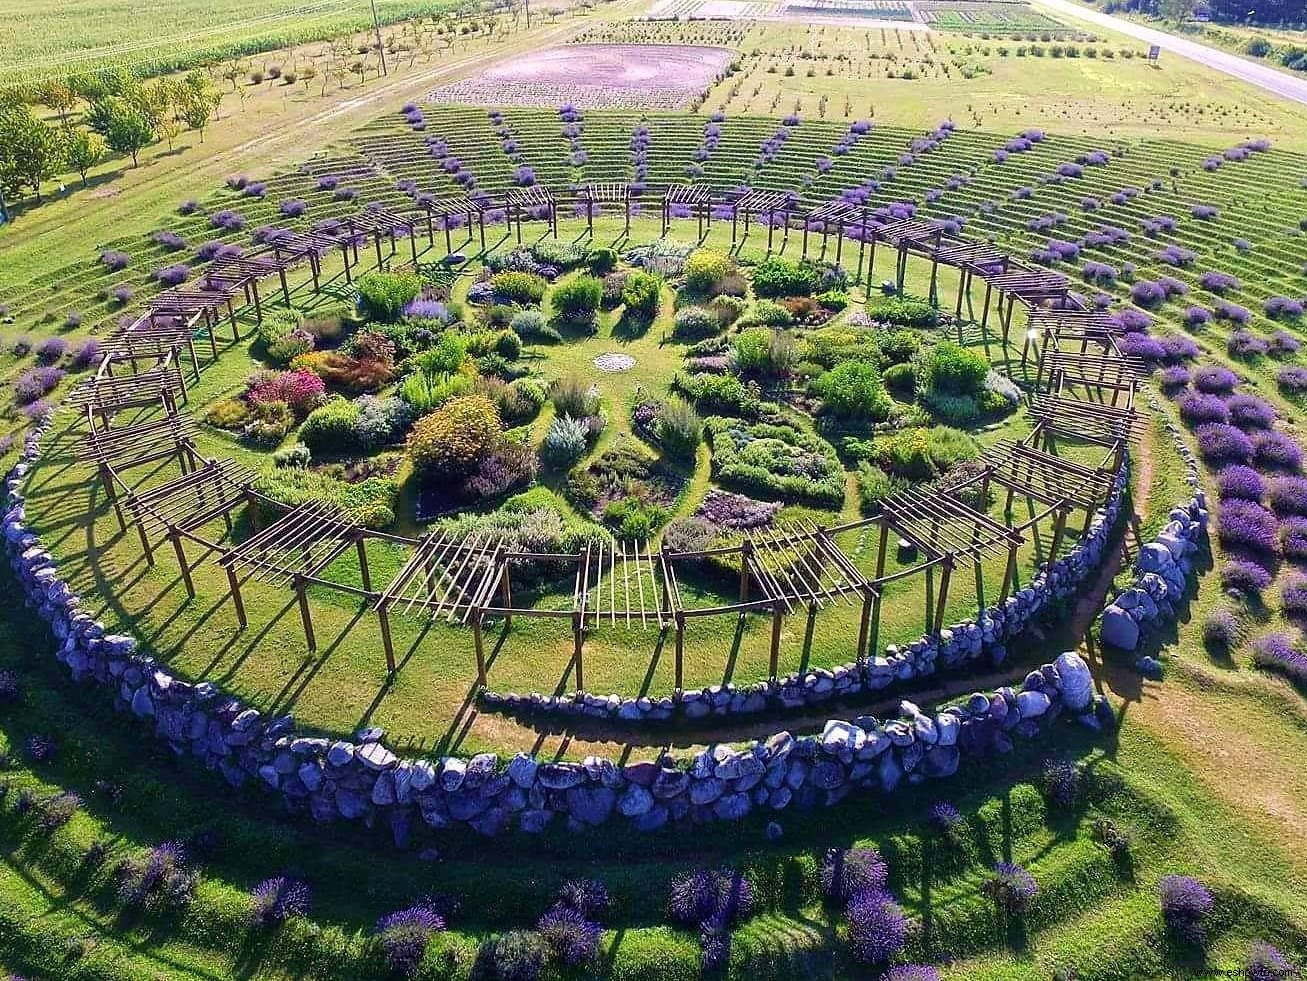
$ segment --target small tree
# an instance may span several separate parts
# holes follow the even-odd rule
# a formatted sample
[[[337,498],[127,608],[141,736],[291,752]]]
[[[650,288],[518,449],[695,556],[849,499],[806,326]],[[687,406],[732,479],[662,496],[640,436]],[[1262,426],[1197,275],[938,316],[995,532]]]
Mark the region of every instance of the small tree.
[[[215,106],[215,101],[210,93],[206,91],[190,91],[181,107],[182,117],[188,126],[200,133],[200,143],[204,141],[204,132]]]
[[[41,184],[61,171],[64,160],[64,145],[56,130],[42,121],[27,106],[17,106],[0,112],[0,182],[13,191],[25,186],[32,188],[38,204],[41,200]]]
[[[86,184],[88,171],[102,161],[107,153],[107,143],[99,134],[82,130],[68,132],[65,141],[65,157],[68,165],[79,174],[84,187]]]
[[[106,139],[109,147],[116,151],[130,154],[134,166],[139,166],[139,152],[153,141],[156,135],[154,121],[143,109],[122,99],[109,99],[105,117]]]

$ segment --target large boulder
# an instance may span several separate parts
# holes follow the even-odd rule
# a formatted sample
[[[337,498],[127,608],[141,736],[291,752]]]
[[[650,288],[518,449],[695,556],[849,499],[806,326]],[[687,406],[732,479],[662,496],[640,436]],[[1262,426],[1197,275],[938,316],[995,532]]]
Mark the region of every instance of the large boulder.
[[[1112,603],[1104,610],[1100,620],[1102,641],[1106,644],[1124,651],[1134,651],[1138,646],[1140,634],[1138,623],[1124,610]]]
[[[1056,687],[1066,708],[1074,712],[1084,711],[1091,703],[1093,698],[1093,680],[1088,666],[1076,651],[1069,651],[1058,656],[1054,662],[1057,672]]]

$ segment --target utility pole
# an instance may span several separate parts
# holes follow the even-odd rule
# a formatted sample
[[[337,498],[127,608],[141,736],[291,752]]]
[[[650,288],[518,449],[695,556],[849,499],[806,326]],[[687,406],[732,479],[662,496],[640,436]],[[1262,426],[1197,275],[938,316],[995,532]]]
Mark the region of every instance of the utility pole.
[[[381,36],[379,20],[376,3],[376,0],[371,0],[371,6],[374,23],[374,27],[381,68],[383,75],[388,75],[384,49]]]

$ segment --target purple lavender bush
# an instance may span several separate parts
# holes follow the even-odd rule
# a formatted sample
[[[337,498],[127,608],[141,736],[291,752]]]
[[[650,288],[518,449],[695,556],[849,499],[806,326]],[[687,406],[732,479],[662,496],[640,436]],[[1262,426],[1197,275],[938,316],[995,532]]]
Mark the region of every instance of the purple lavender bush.
[[[1160,880],[1158,888],[1161,909],[1164,922],[1171,936],[1188,946],[1201,949],[1206,946],[1206,931],[1202,921],[1210,912],[1214,904],[1210,891],[1200,882],[1192,877],[1176,875],[1167,875]]]
[[[264,927],[280,924],[293,917],[303,917],[307,915],[311,904],[311,889],[304,881],[285,875],[278,875],[260,882],[251,892],[253,907],[250,919],[255,926]]]
[[[889,893],[878,889],[869,889],[857,893],[849,900],[847,908],[849,953],[857,963],[868,965],[884,965],[901,952],[906,945],[908,936],[908,922],[906,914]]]
[[[1218,523],[1218,537],[1222,544],[1229,548],[1236,547],[1246,548],[1263,553],[1275,552],[1277,534],[1279,527],[1274,514],[1260,504],[1250,501],[1232,499],[1222,503]]]
[[[823,893],[828,899],[838,902],[848,902],[855,894],[870,890],[884,890],[888,876],[888,867],[877,850],[873,848],[854,848],[850,849],[832,848],[825,853],[820,868],[820,877]]]

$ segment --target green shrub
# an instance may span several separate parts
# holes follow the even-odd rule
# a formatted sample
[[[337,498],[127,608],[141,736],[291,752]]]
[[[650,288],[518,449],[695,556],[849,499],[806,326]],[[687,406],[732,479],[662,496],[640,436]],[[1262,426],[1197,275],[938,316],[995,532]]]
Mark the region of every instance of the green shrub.
[[[909,362],[891,364],[882,374],[883,383],[888,389],[901,395],[907,395],[913,392],[915,388],[915,371],[913,365]]]
[[[553,327],[549,325],[543,312],[536,310],[521,310],[514,314],[511,320],[511,329],[522,338],[553,342],[562,341],[562,335]]]
[[[857,478],[860,498],[863,508],[870,510],[879,505],[881,501],[900,490],[909,486],[910,482],[900,476],[888,474],[879,467],[864,460],[858,467]]]
[[[823,439],[778,417],[766,422],[748,423],[733,418],[711,417],[704,422],[713,451],[712,470],[719,481],[745,492],[786,499],[794,499],[829,507],[840,507],[844,497],[844,472],[833,447]]]
[[[816,302],[828,310],[835,312],[840,312],[847,308],[849,301],[849,294],[841,290],[828,290],[819,294],[815,298]]]
[[[599,396],[590,383],[576,373],[569,373],[558,380],[551,389],[550,397],[554,405],[556,414],[560,416],[570,416],[580,419],[597,414],[599,407]]]
[[[420,414],[429,413],[450,398],[471,393],[475,381],[471,375],[459,374],[430,375],[419,371],[406,376],[400,384],[398,394]]]
[[[974,396],[980,391],[990,370],[989,362],[982,353],[964,348],[952,341],[943,341],[933,346],[919,358],[917,369],[918,386],[923,392],[932,394]]]
[[[797,261],[778,256],[771,256],[757,265],[753,272],[754,293],[760,297],[806,296],[816,292],[821,281],[820,271],[816,265],[807,260]]]
[[[584,420],[570,416],[557,416],[553,421],[540,447],[540,456],[543,461],[551,466],[561,469],[569,467],[583,456],[588,445],[589,429]]]
[[[749,318],[750,322],[769,327],[784,327],[794,324],[795,318],[791,312],[780,304],[770,300],[760,300],[754,306]]]
[[[495,275],[491,280],[495,295],[498,300],[510,303],[526,305],[537,305],[543,300],[548,284],[543,277],[529,273],[516,271],[505,271]]]
[[[580,276],[554,287],[551,298],[554,309],[562,322],[573,327],[592,327],[602,299],[602,282],[591,276]]]
[[[273,465],[280,468],[305,468],[309,466],[312,460],[311,450],[301,442],[278,450],[273,454]]]
[[[295,416],[289,405],[281,401],[268,401],[252,406],[250,418],[243,430],[243,437],[253,445],[263,448],[269,448],[277,446],[291,430],[295,422]]]
[[[637,271],[628,275],[620,297],[628,314],[644,320],[651,320],[657,315],[661,288],[661,279],[651,274]]]
[[[409,366],[415,370],[432,377],[459,371],[467,359],[470,345],[467,336],[453,329],[442,331],[430,347],[409,359]]]
[[[701,410],[711,413],[744,416],[752,416],[757,413],[760,402],[755,386],[746,385],[741,379],[733,375],[698,374],[689,376],[677,375],[672,386],[685,393]]]
[[[835,367],[844,361],[857,360],[879,365],[882,359],[882,353],[875,334],[867,331],[860,331],[849,327],[835,326],[821,328],[808,334],[803,343],[803,358],[828,369]]]
[[[502,437],[502,426],[496,406],[484,395],[472,394],[453,398],[417,422],[409,438],[408,451],[417,469],[430,475],[461,475],[471,470],[477,462]]]
[[[703,295],[711,294],[735,269],[735,262],[727,253],[711,248],[696,248],[685,261],[684,271],[686,286],[691,292]]]
[[[918,482],[931,480],[958,463],[978,456],[978,447],[974,440],[965,433],[947,426],[936,426],[928,429],[923,427],[908,429],[868,442],[849,441],[845,450],[852,455],[875,463],[890,475]]]
[[[361,416],[358,404],[339,397],[334,397],[309,413],[300,429],[299,438],[310,450],[320,455],[342,455],[356,450],[358,446],[356,431]]]
[[[702,439],[703,421],[689,404],[678,398],[672,397],[662,404],[655,422],[655,438],[670,457],[683,460],[693,460]]]
[[[300,326],[319,342],[331,344],[343,337],[346,330],[357,322],[356,309],[344,304],[335,304],[304,314]]]
[[[920,348],[920,340],[918,335],[908,330],[897,330],[880,339],[879,344],[882,353],[890,362],[897,363],[909,361],[914,357]]]
[[[812,384],[812,391],[821,401],[822,411],[841,418],[880,421],[888,417],[892,404],[881,379],[878,367],[872,363],[857,361],[845,361],[821,376]]]
[[[250,417],[250,405],[242,399],[236,398],[227,398],[214,403],[207,408],[204,419],[207,423],[218,428],[229,430],[241,430]]]
[[[871,299],[866,305],[865,312],[872,321],[896,326],[926,329],[936,327],[939,321],[939,312],[926,301],[894,296]]]
[[[531,255],[537,262],[563,270],[573,269],[585,263],[589,253],[578,246],[545,238],[531,247]]]
[[[728,327],[735,323],[742,315],[747,305],[746,301],[739,297],[726,294],[722,294],[713,298],[708,305],[708,309],[715,314],[722,328]]]
[[[606,522],[614,527],[618,536],[623,539],[634,540],[647,540],[667,518],[668,510],[660,505],[643,501],[633,495],[619,500],[610,502],[604,507],[603,517]]]
[[[763,377],[779,377],[787,374],[799,360],[797,346],[793,338],[785,332],[772,330],[762,327],[755,327],[743,331],[736,337],[731,350],[731,360],[734,370],[741,374]]]
[[[594,275],[603,276],[615,269],[618,262],[618,254],[614,249],[606,247],[591,249],[588,258],[589,269]]]
[[[302,328],[302,319],[299,313],[293,310],[275,310],[265,315],[258,327],[258,337],[264,348],[268,359],[277,365],[286,365],[297,356],[314,350],[314,336]]]
[[[373,271],[365,274],[358,279],[356,286],[364,313],[370,318],[386,321],[392,321],[398,318],[406,305],[420,294],[423,280],[415,273],[387,273]]]
[[[1245,47],[1246,53],[1253,57],[1264,58],[1268,56],[1272,50],[1272,44],[1265,38],[1256,37],[1249,40]]]
[[[677,337],[696,338],[717,332],[722,328],[720,320],[716,315],[703,307],[691,306],[680,309],[675,315],[673,331]]]

